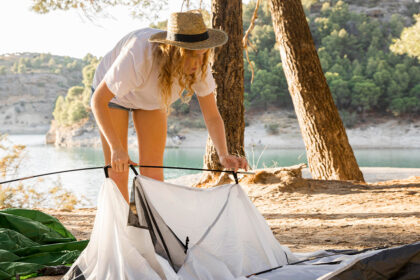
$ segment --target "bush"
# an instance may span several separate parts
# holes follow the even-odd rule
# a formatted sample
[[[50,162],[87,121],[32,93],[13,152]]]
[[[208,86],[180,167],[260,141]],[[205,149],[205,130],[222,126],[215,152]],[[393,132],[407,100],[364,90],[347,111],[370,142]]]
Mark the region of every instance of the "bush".
[[[78,100],[71,103],[68,110],[69,119],[70,123],[74,123],[79,121],[80,120],[85,118],[88,117],[87,111],[86,110],[82,102],[83,101]]]
[[[7,69],[6,66],[2,65],[0,67],[0,75],[5,75],[7,73]]]
[[[277,123],[268,123],[270,124],[265,124],[264,127],[267,133],[271,135],[278,135],[279,133],[279,124]]]
[[[414,97],[399,97],[395,98],[391,101],[390,108],[392,113],[396,116],[397,116],[408,113],[415,113],[419,111],[420,109],[420,102],[419,98],[412,96]]]
[[[201,118],[197,118],[193,119],[188,119],[181,121],[181,124],[186,127],[191,128],[206,128],[206,126],[204,120]]]
[[[341,118],[343,123],[346,128],[351,128],[355,126],[357,122],[358,121],[356,112],[352,112],[346,111],[342,110],[344,111],[339,111]]]
[[[174,136],[178,135],[180,130],[181,129],[177,126],[179,125],[174,124],[170,124],[169,126],[168,124],[167,135],[171,137]]]
[[[68,91],[66,97],[66,101],[69,102],[73,102],[75,100],[82,98],[82,96],[84,88],[80,86],[72,86]]]
[[[65,98],[64,100],[63,96],[59,96],[56,101],[54,110],[53,112],[53,116],[55,120],[58,124],[63,125],[67,122],[67,116]]]
[[[181,99],[178,99],[177,101],[172,104],[172,108],[175,112],[176,114],[180,114],[184,115],[189,113],[190,112],[190,108],[189,104],[185,103],[183,103]]]

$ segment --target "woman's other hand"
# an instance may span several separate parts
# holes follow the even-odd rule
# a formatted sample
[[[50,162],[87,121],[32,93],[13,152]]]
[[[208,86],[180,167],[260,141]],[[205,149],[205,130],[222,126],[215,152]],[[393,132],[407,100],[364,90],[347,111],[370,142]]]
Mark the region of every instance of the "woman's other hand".
[[[123,149],[115,149],[111,150],[111,168],[116,172],[127,172],[129,167],[129,165],[137,165],[137,164],[131,161],[127,152]]]
[[[219,159],[222,165],[226,168],[232,168],[236,173],[238,169],[243,169],[247,171],[248,169],[248,164],[246,158],[242,157],[239,157],[232,155],[229,154],[224,156],[219,157]]]

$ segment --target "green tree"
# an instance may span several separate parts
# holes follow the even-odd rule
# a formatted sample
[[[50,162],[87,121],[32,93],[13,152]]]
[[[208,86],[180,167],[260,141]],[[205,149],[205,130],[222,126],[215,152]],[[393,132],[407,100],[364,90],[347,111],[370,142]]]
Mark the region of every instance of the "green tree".
[[[19,62],[18,67],[17,73],[22,74],[26,73],[27,71],[26,65],[22,63],[22,64],[20,63]]]
[[[352,98],[351,97],[351,92],[349,82],[342,79],[338,73],[334,73],[328,72],[326,74],[327,81],[336,104],[339,109],[343,108],[347,108],[350,106]]]
[[[56,63],[54,58],[52,58],[48,61],[48,65],[47,63],[48,67],[50,67],[51,68],[55,66],[55,62]]]
[[[420,99],[417,97],[397,97],[392,100],[392,101],[390,105],[390,108],[393,114],[396,116],[407,113],[413,113],[419,111],[420,107]]]
[[[70,123],[74,123],[79,121],[82,119],[86,118],[88,115],[86,109],[81,100],[76,100],[70,104],[68,110],[69,119]]]
[[[67,93],[66,98],[65,97],[66,102],[72,103],[73,101],[80,100],[82,97],[82,95],[84,88],[80,86],[74,86],[70,88]]]
[[[380,88],[371,81],[362,79],[363,80],[357,81],[352,84],[352,93],[353,91],[352,106],[353,106],[364,111],[369,110],[373,108],[377,105],[380,94]]]
[[[66,104],[65,100],[63,96],[59,96],[56,101],[55,106],[53,113],[53,116],[56,121],[61,125],[63,125],[67,122]]]
[[[7,73],[7,69],[5,65],[1,65],[0,68],[0,75],[5,75]]]

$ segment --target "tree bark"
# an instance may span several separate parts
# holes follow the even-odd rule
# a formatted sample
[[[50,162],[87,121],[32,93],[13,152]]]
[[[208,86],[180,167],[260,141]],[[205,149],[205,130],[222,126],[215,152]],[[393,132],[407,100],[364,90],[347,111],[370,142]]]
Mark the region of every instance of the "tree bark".
[[[217,95],[217,105],[224,122],[226,134],[227,145],[229,153],[240,156],[245,156],[244,145],[244,132],[245,128],[244,115],[244,72],[243,55],[242,38],[243,34],[242,17],[242,1],[238,0],[212,0],[212,26],[216,29],[221,29],[228,33],[229,39],[225,45],[214,49],[214,56],[212,68],[217,87],[216,91]],[[208,137],[204,159],[204,168],[215,169],[224,169],[221,165],[215,148],[210,137]],[[217,178],[222,174],[214,174],[203,176],[208,180],[202,180],[201,183]]]
[[[313,178],[318,179],[329,179],[365,181],[359,168],[342,122],[323,73],[302,5],[300,0],[270,0],[270,5],[275,33],[280,52],[283,67],[303,138],[306,148],[309,167]]]

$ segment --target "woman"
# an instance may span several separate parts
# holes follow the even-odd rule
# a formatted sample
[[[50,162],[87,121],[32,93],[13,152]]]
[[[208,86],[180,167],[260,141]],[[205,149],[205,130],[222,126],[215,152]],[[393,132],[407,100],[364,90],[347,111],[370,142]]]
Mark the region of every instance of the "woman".
[[[117,185],[124,198],[128,201],[128,176],[129,164],[137,164],[130,160],[127,151],[127,139],[129,112],[131,112],[139,143],[139,159],[142,165],[163,165],[163,157],[166,140],[167,117],[171,104],[181,97],[187,102],[194,92],[197,96],[209,134],[216,148],[221,163],[224,167],[236,170],[240,168],[247,169],[248,167],[246,159],[230,155],[227,149],[224,125],[217,108],[214,92],[216,86],[208,64],[210,48],[222,45],[227,41],[227,34],[221,30],[207,29],[199,12],[172,13],[168,22],[168,32],[150,28],[146,28],[134,31],[122,38],[113,49],[101,61],[95,73],[92,85],[94,92],[91,102],[93,112],[100,130],[103,149],[106,164],[111,164],[109,175]],[[149,168],[140,168],[140,174],[163,181],[163,169]],[[188,92],[185,97],[180,95],[185,88]]]

